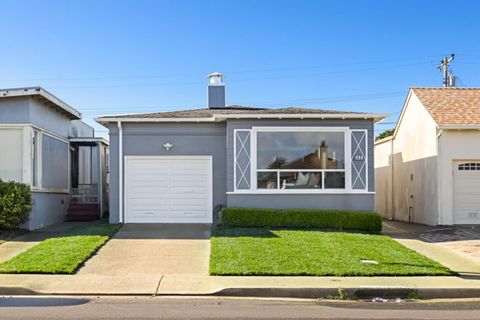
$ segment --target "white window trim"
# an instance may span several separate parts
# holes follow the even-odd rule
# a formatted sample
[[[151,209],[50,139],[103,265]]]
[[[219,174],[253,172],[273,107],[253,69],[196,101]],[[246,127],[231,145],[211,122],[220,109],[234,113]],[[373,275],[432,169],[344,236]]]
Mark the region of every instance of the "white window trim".
[[[252,187],[252,183],[250,180],[249,184],[248,182],[250,189],[238,189],[237,176],[236,171],[237,173],[237,132],[248,132],[250,141],[250,146],[251,144],[252,134],[252,130],[250,129],[234,129],[233,132],[233,165],[234,163],[233,170],[233,186],[234,192],[239,191],[250,190]],[[251,165],[251,145],[250,148],[249,153],[250,159],[250,171],[252,170]],[[248,174],[252,175],[249,173],[245,172],[245,174]]]
[[[363,132],[365,133],[365,137],[364,141],[365,145],[365,176],[366,174],[365,180],[366,178],[365,184],[365,188],[363,189],[356,189],[352,191],[367,192],[368,192],[369,188],[369,158],[368,137],[368,130],[366,129],[351,129],[350,132]],[[354,156],[352,154],[350,158],[350,162],[354,161],[353,160],[352,157]],[[350,140],[351,138],[351,133],[350,135]],[[351,169],[351,164],[350,167]],[[350,183],[351,185],[351,180]]]
[[[251,148],[250,152],[251,156],[251,169],[250,174],[251,186],[251,190],[243,191],[239,191],[236,193],[278,194],[331,194],[335,193],[339,194],[352,193],[366,193],[362,190],[351,190],[351,131],[349,127],[323,127],[252,127],[251,138]],[[310,189],[306,190],[300,189],[276,189],[272,190],[266,189],[257,189],[257,133],[259,132],[344,132],[344,147],[345,169],[339,169],[299,170],[298,171],[313,171],[317,172],[332,171],[345,171],[345,188],[341,189]],[[283,171],[274,169],[273,172]],[[285,170],[289,172],[298,170]],[[262,171],[267,169],[259,169]]]

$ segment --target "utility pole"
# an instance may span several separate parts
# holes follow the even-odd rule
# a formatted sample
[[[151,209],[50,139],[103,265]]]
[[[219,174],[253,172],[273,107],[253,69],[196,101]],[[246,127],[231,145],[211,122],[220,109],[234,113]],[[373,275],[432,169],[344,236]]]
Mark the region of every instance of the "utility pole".
[[[444,57],[441,61],[439,66],[438,67],[439,70],[443,72],[443,87],[455,87],[455,78],[449,68],[449,64],[454,60],[455,56],[454,54],[450,54],[452,55],[449,57]]]

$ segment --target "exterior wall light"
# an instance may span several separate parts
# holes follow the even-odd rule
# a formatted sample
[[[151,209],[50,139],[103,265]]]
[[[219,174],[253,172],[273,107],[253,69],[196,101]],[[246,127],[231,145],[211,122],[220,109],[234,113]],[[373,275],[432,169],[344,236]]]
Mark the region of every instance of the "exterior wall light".
[[[173,146],[174,145],[169,142],[168,142],[164,144],[163,143],[163,147],[167,150],[165,151],[169,151]]]

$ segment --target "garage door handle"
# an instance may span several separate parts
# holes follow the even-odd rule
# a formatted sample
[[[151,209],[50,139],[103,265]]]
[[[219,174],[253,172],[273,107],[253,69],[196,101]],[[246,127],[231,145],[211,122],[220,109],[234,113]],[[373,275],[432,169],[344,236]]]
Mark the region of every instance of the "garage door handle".
[[[152,215],[155,213],[153,212],[144,212],[144,214],[148,214]]]

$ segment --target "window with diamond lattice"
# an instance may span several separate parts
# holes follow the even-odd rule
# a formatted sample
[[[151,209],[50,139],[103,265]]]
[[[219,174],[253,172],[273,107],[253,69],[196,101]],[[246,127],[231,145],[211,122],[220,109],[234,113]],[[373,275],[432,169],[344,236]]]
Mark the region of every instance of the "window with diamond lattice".
[[[367,130],[352,130],[351,135],[351,153],[352,157],[351,162],[351,185],[353,190],[365,190],[368,188],[367,161]]]
[[[234,155],[235,159],[234,178],[235,190],[249,190],[251,187],[250,175],[251,161],[250,157],[251,131],[249,130],[245,130],[238,129],[234,131],[235,140],[234,141]]]

